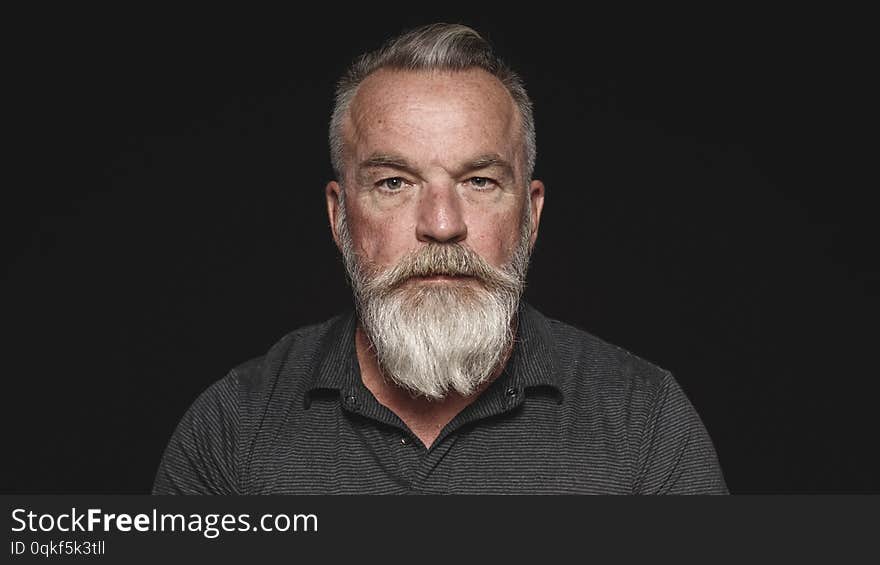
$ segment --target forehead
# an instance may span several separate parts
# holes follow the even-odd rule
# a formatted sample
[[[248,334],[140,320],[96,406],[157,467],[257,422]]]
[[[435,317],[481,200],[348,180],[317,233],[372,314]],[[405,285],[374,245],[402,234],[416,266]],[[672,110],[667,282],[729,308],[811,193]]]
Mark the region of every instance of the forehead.
[[[442,157],[446,159],[467,158],[466,153],[499,153],[513,162],[517,160],[521,139],[518,113],[513,99],[498,79],[480,68],[461,71],[413,71],[380,69],[367,77],[361,84],[352,102],[344,129],[344,136],[349,150],[356,158],[373,153],[405,153],[426,159]]]

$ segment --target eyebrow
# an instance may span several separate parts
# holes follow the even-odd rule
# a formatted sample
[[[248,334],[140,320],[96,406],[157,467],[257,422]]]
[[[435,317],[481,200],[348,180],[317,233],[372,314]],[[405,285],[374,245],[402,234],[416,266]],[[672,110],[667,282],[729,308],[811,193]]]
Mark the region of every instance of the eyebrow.
[[[463,166],[460,175],[467,172],[495,167],[496,168],[502,169],[503,173],[513,178],[513,166],[507,161],[496,154],[486,154],[477,157],[468,162]]]
[[[382,154],[378,153],[372,155],[363,161],[358,165],[358,169],[362,170],[370,168],[392,168],[401,170],[414,175],[418,175],[417,169],[404,158],[400,156],[389,154]],[[502,169],[503,173],[513,178],[513,166],[497,154],[492,153],[480,155],[463,164],[457,172],[457,176],[473,171],[495,167],[496,168]]]
[[[377,154],[372,155],[360,163],[357,168],[360,170],[371,168],[393,168],[402,170],[414,174],[416,173],[415,168],[411,165],[402,157],[389,154]]]

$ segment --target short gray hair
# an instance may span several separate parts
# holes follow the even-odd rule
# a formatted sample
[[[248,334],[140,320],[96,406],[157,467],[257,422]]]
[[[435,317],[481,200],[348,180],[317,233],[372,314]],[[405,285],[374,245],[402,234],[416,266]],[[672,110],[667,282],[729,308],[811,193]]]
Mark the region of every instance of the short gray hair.
[[[535,128],[531,102],[520,77],[495,55],[490,44],[472,28],[458,24],[437,23],[416,28],[388,41],[377,50],[363,54],[354,61],[337,83],[335,104],[330,124],[329,135],[331,162],[338,179],[342,182],[343,158],[344,146],[342,128],[351,103],[361,83],[367,76],[381,68],[415,71],[422,70],[447,70],[460,71],[476,68],[482,69],[494,76],[502,83],[518,107],[524,142],[525,174],[526,184],[531,179],[534,168],[536,153]]]

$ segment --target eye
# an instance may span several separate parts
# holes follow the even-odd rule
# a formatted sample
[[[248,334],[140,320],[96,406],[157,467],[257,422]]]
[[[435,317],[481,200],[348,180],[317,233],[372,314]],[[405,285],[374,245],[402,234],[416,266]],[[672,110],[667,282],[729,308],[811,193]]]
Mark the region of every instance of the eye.
[[[465,182],[473,188],[479,190],[488,190],[494,188],[498,184],[493,180],[486,177],[472,177]]]
[[[403,178],[399,177],[392,177],[390,178],[383,179],[376,184],[376,186],[390,192],[395,192],[399,191],[406,186],[406,182]]]

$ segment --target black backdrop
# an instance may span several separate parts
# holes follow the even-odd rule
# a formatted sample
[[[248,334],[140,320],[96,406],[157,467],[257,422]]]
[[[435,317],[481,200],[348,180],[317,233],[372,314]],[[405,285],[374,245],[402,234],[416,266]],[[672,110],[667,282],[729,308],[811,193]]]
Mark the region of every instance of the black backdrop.
[[[1,489],[5,492],[147,492],[166,441],[180,416],[198,393],[237,363],[261,354],[286,332],[348,308],[351,301],[325,219],[323,187],[331,175],[325,139],[334,81],[350,58],[402,29],[435,20],[467,22],[482,31],[525,79],[536,106],[539,154],[536,174],[549,190],[526,298],[546,314],[573,323],[673,371],[702,416],[716,444],[730,488],[735,493],[808,492],[880,492],[874,406],[878,391],[875,353],[878,283],[873,173],[867,165],[877,155],[868,113],[872,67],[857,15],[768,13],[564,13],[545,8],[518,16],[499,11],[416,14],[338,11],[323,15],[51,11],[10,17],[11,43],[5,74],[9,171],[3,196],[4,264],[2,294],[5,451]]]

